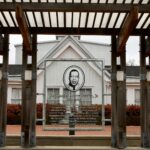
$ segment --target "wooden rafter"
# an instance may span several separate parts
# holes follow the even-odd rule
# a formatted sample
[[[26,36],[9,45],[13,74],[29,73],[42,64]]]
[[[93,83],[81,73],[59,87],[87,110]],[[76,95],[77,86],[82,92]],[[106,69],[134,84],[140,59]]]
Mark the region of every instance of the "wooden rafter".
[[[129,13],[133,6],[133,4],[99,4],[89,3],[91,4],[85,3],[49,3],[20,3],[19,4],[21,7],[24,11],[36,11],[40,12],[44,11],[59,12],[108,12],[112,13],[115,12],[122,13],[120,12]],[[0,10],[3,11],[14,11],[15,9],[16,4],[18,4],[19,3],[9,3],[9,2],[7,3],[1,3],[0,6]],[[150,11],[150,4],[146,4],[148,5],[138,5],[140,14],[141,13],[149,13]]]
[[[149,36],[146,40],[146,56],[150,56],[150,38]]]
[[[71,31],[70,28],[64,27],[65,28],[61,27],[57,28],[58,27],[53,27],[49,26],[51,27],[51,31],[49,27],[44,27],[46,28],[40,27],[30,27],[29,30],[31,34],[52,34],[50,35],[59,34],[65,35],[69,34],[74,35],[80,34],[85,35],[119,35],[119,33],[120,29],[118,28],[91,28],[93,29],[89,28],[71,28]],[[0,29],[0,33],[5,34],[7,33],[12,34],[20,34],[20,31],[18,27],[1,27]],[[134,30],[131,34],[131,35],[136,36],[142,35],[145,36],[150,36],[150,32],[148,27],[147,29],[134,29]]]
[[[23,42],[25,47],[27,51],[27,53],[29,53],[30,54],[32,49],[31,48],[31,38],[29,32],[29,31],[25,17],[22,9],[20,5],[17,5],[16,8],[16,17],[19,27],[21,33],[23,38]]]
[[[124,51],[125,45],[130,35],[135,28],[138,22],[138,7],[133,7],[125,21],[122,28],[121,28],[118,39],[118,44],[117,55],[119,55]]]

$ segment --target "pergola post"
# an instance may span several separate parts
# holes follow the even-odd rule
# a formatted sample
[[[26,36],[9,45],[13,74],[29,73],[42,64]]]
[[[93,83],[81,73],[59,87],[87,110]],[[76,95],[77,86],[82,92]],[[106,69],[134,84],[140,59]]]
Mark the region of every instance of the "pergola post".
[[[149,75],[150,67],[148,66],[147,68],[146,63],[146,48],[147,50],[146,44],[146,40],[144,36],[141,36],[140,39],[140,49],[141,47],[140,54],[140,76],[141,92],[141,146],[146,148],[150,148],[150,73]]]
[[[125,148],[126,146],[126,110],[126,90],[125,73],[125,51],[122,52],[120,56],[120,64],[118,67],[117,62],[117,40],[116,36],[112,36],[112,56],[111,60],[112,64],[112,73],[111,77],[112,89],[112,146],[118,148]]]
[[[23,45],[23,57],[22,82],[22,126],[21,131],[22,133],[21,138],[21,142],[23,147],[32,147],[36,145],[36,137],[35,133],[36,119],[36,76],[38,75],[36,75],[37,51],[36,40],[37,42],[37,36],[35,35],[33,35],[32,40],[32,50],[30,54],[27,53],[27,51]],[[29,55],[31,58],[31,64],[28,64],[29,59]]]
[[[6,132],[7,116],[7,93],[8,77],[8,60],[9,44],[9,35],[7,34],[5,34],[3,39],[2,42],[1,42],[3,46],[1,47],[4,49],[2,49],[0,54],[3,56],[3,62],[0,67],[1,67],[0,70],[0,109],[1,107],[0,112],[0,147],[5,146],[6,142]]]

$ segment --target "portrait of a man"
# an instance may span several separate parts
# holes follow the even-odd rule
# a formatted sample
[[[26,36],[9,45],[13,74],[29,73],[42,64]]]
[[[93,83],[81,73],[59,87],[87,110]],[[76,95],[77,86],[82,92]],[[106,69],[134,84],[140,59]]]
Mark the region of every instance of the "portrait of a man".
[[[79,67],[74,65],[69,67],[65,70],[63,77],[63,81],[66,88],[71,91],[76,91],[80,89],[81,89],[84,84],[85,80],[85,76],[83,70]]]
[[[79,80],[79,74],[78,70],[74,69],[72,69],[69,74],[69,84],[73,89],[73,90],[77,89],[74,87],[78,86]]]

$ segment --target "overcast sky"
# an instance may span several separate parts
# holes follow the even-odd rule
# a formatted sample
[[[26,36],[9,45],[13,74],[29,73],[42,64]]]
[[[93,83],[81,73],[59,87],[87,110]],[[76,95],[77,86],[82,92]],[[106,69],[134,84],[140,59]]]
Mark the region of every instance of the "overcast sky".
[[[127,56],[126,54],[127,63],[130,60],[134,60],[136,65],[139,65],[139,37],[133,37],[133,36],[129,38],[127,44],[126,50]],[[22,40],[21,35],[11,35],[10,38],[10,55],[9,59],[10,57],[9,63],[15,63],[15,50],[14,45],[17,44],[21,44],[22,42]],[[110,36],[81,36],[81,40],[90,41],[98,43],[104,43],[109,44],[111,43],[111,39]],[[38,41],[44,41],[55,40],[55,36],[53,35],[39,35],[38,37]]]

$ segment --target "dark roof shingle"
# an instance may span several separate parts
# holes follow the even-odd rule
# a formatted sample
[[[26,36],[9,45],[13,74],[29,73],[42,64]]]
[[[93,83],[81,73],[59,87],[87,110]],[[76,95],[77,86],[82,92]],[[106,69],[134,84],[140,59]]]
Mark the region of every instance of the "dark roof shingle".
[[[9,65],[8,67],[8,71],[9,75],[21,75],[22,69],[22,65]]]

